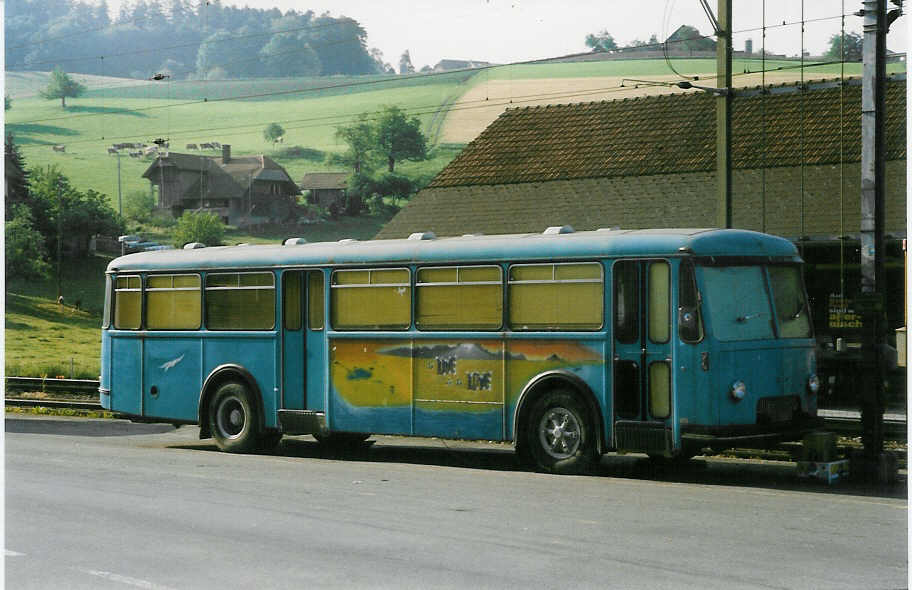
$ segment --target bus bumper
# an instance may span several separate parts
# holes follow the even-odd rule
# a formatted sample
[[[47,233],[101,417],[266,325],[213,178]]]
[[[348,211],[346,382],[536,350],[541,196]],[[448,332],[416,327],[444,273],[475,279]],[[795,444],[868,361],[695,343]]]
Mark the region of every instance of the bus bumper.
[[[806,416],[786,423],[749,425],[711,426],[697,425],[682,425],[681,430],[682,447],[686,450],[697,450],[708,447],[714,450],[721,450],[733,447],[763,449],[770,448],[781,442],[800,440],[809,432],[823,428],[825,420],[817,417]]]

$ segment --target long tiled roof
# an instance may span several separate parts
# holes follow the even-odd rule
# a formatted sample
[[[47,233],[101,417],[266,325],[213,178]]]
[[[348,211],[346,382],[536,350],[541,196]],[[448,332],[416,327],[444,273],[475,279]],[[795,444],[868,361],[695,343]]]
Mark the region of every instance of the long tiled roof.
[[[507,110],[480,135],[432,181],[428,188],[519,183],[707,171],[715,169],[715,98],[701,91],[677,94],[583,104],[555,105]],[[772,88],[769,92],[739,91],[732,101],[732,162],[735,170],[859,161],[861,145],[860,120],[861,87],[858,80],[847,80],[844,85],[825,81],[807,84],[805,93],[794,86]],[[887,83],[887,159],[905,159],[905,78]]]

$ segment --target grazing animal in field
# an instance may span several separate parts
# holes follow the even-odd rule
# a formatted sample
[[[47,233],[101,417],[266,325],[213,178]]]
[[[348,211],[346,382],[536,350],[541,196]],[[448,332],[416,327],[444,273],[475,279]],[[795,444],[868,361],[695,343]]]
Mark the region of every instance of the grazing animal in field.
[[[284,143],[284,136],[280,136],[276,138],[275,137],[274,143]]]
[[[138,158],[142,157],[142,152],[140,151],[132,151],[128,153],[131,158]]]
[[[221,149],[221,144],[218,142],[213,142],[215,141],[211,142],[211,143],[214,149]]]
[[[61,144],[62,145],[55,145],[52,147],[53,151],[58,152],[65,153],[66,150],[66,146]]]
[[[201,150],[204,149],[214,149],[214,148],[211,143],[202,143],[198,145]]]
[[[126,149],[130,147],[130,144],[124,143],[118,143],[113,145],[114,148],[118,150]]]
[[[185,149],[192,150],[197,150],[199,149],[196,143],[187,143]]]
[[[110,155],[115,155],[119,153],[117,148],[115,147],[108,147],[107,149],[107,153]]]
[[[143,149],[143,154],[148,157],[154,155],[158,153],[158,146],[150,146]]]

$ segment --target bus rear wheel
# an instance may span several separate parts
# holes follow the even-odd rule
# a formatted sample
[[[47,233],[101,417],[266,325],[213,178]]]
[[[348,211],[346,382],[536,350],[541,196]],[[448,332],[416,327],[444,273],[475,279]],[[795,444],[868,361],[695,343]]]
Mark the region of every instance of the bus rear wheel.
[[[209,416],[210,430],[217,445],[222,451],[236,453],[249,453],[257,450],[260,436],[256,412],[252,397],[247,387],[241,383],[232,381],[221,385],[215,393],[209,408]]]
[[[568,474],[584,472],[592,463],[595,455],[594,430],[583,402],[574,394],[565,390],[554,390],[545,394],[533,403],[526,425],[526,439],[523,451],[530,457],[534,465],[538,470],[549,473]]]

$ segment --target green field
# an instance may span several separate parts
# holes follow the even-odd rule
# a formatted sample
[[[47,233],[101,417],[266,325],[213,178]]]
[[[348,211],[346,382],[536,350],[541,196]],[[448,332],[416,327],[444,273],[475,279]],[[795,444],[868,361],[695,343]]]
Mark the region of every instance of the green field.
[[[169,138],[172,151],[188,152],[185,144],[215,141],[231,145],[233,154],[273,154],[277,149],[262,138],[262,131],[270,122],[277,122],[287,130],[282,147],[299,146],[325,151],[343,151],[345,146],[334,138],[336,127],[349,123],[361,112],[376,112],[386,105],[396,105],[418,116],[430,136],[442,120],[441,107],[463,92],[466,75],[409,79],[397,84],[394,79],[363,78],[173,83],[171,92],[182,92],[182,98],[165,98],[169,84],[113,87],[123,81],[98,82],[84,97],[69,100],[65,112],[59,102],[21,94],[13,94],[13,108],[6,113],[6,132],[13,133],[29,167],[56,164],[78,189],[92,188],[109,196],[116,208],[118,157],[107,154],[106,147],[113,143],[128,142],[150,143],[157,138]],[[141,177],[152,160],[131,158],[123,154],[120,158],[121,192],[149,190],[149,182]],[[297,158],[276,158],[295,179],[308,172],[326,170],[325,164]],[[432,175],[450,160],[441,152],[442,158],[402,168],[407,173]],[[20,76],[12,81],[22,89],[28,83],[35,87],[35,76]],[[252,94],[269,94],[247,100],[226,100],[223,96],[246,96]],[[65,144],[67,153],[53,152],[51,145]],[[318,82],[336,88],[313,91]]]
[[[648,59],[642,60],[631,59],[582,62],[513,65],[490,68],[484,71],[473,79],[476,84],[487,80],[602,77],[626,77],[647,78],[651,76],[662,76],[675,75],[664,59]],[[679,73],[686,75],[714,75],[717,62],[713,59],[683,59],[675,58],[670,62]],[[841,75],[840,63],[817,66],[805,64],[805,79],[814,79]],[[735,78],[746,73],[763,71],[763,62],[759,59],[733,59],[732,70]],[[799,73],[800,60],[767,60],[764,65],[767,72],[781,70]],[[861,76],[861,64],[845,64],[845,76]],[[905,71],[905,63],[888,64],[888,73]]]

